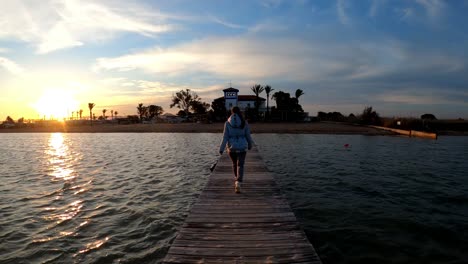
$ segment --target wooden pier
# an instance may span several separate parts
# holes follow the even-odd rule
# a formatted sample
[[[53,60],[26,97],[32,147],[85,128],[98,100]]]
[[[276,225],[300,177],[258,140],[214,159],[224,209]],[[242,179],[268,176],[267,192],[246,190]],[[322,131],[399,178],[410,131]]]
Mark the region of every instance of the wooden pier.
[[[206,186],[198,200],[193,206],[185,222],[164,259],[164,263],[321,263],[320,259],[298,223],[288,203],[281,193],[272,175],[267,169],[257,150],[248,151],[245,167],[244,181],[241,194],[234,193],[234,184],[231,161],[226,153],[221,157]]]

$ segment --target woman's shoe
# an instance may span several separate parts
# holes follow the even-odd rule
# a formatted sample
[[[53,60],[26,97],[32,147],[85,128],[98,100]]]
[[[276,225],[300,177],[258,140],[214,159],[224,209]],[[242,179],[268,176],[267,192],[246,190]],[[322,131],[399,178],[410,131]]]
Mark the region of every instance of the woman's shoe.
[[[235,184],[235,193],[240,193],[241,191],[241,183],[238,181],[236,181]]]

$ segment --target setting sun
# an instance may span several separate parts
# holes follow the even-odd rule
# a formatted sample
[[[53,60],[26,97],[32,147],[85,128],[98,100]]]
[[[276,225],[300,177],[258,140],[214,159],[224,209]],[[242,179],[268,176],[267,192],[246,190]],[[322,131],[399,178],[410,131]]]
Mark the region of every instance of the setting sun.
[[[48,118],[59,119],[63,119],[70,116],[72,111],[76,111],[79,106],[78,102],[74,99],[72,94],[70,92],[58,90],[49,90],[44,93],[38,100],[35,104],[35,108],[40,115]]]

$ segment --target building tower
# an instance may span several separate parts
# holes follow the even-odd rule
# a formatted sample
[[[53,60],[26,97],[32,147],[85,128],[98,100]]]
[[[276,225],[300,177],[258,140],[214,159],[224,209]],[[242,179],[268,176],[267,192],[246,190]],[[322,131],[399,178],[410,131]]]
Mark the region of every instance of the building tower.
[[[233,106],[238,106],[238,94],[239,90],[231,87],[228,88],[223,90],[224,93],[225,103],[226,110],[230,110]]]

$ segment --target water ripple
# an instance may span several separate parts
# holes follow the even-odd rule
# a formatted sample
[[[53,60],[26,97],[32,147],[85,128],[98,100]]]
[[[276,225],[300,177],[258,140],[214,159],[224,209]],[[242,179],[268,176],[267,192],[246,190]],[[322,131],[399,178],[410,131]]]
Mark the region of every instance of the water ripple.
[[[436,141],[432,141],[398,137],[386,137],[315,135],[275,135],[271,134],[256,138],[265,161],[274,174],[282,190],[287,196],[296,215],[305,229],[306,233],[315,246],[324,263],[466,263],[468,219],[468,182],[465,175],[468,170],[466,159],[468,155],[468,138],[443,137]],[[343,147],[346,143],[351,147]],[[294,169],[289,165],[294,163]]]
[[[1,146],[0,159],[10,165],[1,168],[0,174],[7,175],[0,184],[0,210],[2,214],[0,221],[0,259],[5,262],[66,263],[107,263],[111,262],[134,263],[152,263],[160,261],[164,256],[179,227],[183,222],[191,205],[204,185],[209,174],[209,170],[219,139],[219,134],[66,134],[0,134],[5,144]],[[190,136],[197,144],[192,146],[200,156],[194,159],[192,153],[187,151],[187,146],[192,140],[186,141]]]
[[[209,176],[209,167],[216,158],[216,149],[220,139],[220,134],[117,134],[0,134],[0,161],[9,165],[0,167],[0,173],[3,177],[0,183],[0,260],[6,263],[156,263],[161,261]],[[288,198],[295,213],[325,263],[424,263],[466,262],[468,219],[468,186],[465,175],[468,168],[464,157],[468,157],[465,138],[440,138],[437,142],[396,137],[337,136],[329,135],[265,135],[254,135],[265,162]]]

